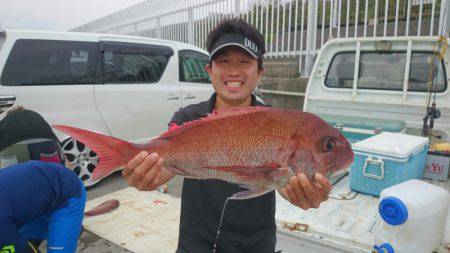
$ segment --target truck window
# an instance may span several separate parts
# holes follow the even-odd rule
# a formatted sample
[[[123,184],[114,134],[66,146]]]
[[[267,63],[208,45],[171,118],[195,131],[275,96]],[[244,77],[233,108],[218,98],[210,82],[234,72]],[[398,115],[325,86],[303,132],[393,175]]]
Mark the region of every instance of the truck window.
[[[120,43],[112,42],[106,44],[103,59],[104,83],[107,84],[113,84],[118,83],[122,84],[127,83],[131,84],[138,83],[155,83],[159,81],[164,72],[170,57],[173,53],[172,49],[164,46],[149,45],[126,43]]]
[[[6,62],[0,81],[2,85],[9,86],[46,85],[92,84],[95,80],[95,71],[97,44],[93,42],[81,42],[69,41],[47,40],[22,39],[16,41]]]
[[[368,52],[361,52],[360,63],[363,67],[363,73],[360,74],[360,78],[358,81],[358,89],[394,90],[402,91],[403,89],[403,84],[405,67],[406,57],[406,53],[390,52],[386,53]]]
[[[444,92],[447,88],[445,69],[444,62],[440,60],[436,55],[428,52],[422,53],[412,53],[411,58],[410,73],[409,78],[408,91],[416,91],[420,92],[427,91]],[[429,83],[430,77],[433,82]]]
[[[346,52],[344,53],[340,53],[334,56],[332,62],[330,66],[325,80],[325,84],[327,87],[340,88],[352,88],[353,84],[354,75],[355,59],[355,52]]]
[[[388,52],[384,53],[374,52],[361,52],[357,85],[358,89],[386,90],[403,91],[404,76],[406,61],[406,52]],[[430,52],[411,52],[411,59],[408,87],[408,91],[427,92],[430,90],[438,92],[444,92],[447,88],[444,63],[436,58],[437,56]],[[352,88],[353,84],[355,64],[355,52],[346,52],[337,54],[333,58],[325,80],[325,86],[335,88]],[[434,81],[432,86],[429,85],[430,74]]]
[[[209,62],[208,56],[201,53],[189,50],[183,50],[179,52],[179,60],[180,82],[207,83],[211,82],[208,74],[205,69],[205,65]]]

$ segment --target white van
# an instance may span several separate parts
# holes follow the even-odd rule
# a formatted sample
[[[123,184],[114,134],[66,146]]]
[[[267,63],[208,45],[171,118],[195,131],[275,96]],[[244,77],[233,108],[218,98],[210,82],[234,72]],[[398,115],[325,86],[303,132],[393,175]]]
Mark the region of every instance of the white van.
[[[170,118],[176,110],[189,104],[201,102],[208,99],[213,91],[208,75],[203,67],[208,61],[208,52],[184,43],[146,38],[114,35],[62,32],[55,32],[12,30],[0,31],[0,113],[13,105],[19,105],[38,112],[51,124],[63,124],[91,130],[126,140],[139,143],[145,142],[166,130]],[[90,176],[98,162],[98,156],[83,144],[56,131],[63,144],[62,148],[80,178],[89,186],[97,182],[90,181]]]

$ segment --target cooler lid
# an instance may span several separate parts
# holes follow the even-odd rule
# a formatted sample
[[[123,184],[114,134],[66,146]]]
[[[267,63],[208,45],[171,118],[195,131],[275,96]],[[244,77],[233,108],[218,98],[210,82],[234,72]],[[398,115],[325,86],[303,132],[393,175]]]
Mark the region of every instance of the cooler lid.
[[[425,137],[409,135],[400,133],[382,132],[382,133],[353,144],[352,147],[353,150],[362,152],[376,154],[393,157],[400,158],[406,158],[420,149],[430,141]]]

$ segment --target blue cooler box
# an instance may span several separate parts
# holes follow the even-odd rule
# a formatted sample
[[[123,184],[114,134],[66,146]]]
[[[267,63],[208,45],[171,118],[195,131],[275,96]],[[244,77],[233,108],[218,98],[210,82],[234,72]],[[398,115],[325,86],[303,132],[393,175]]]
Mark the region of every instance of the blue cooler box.
[[[355,154],[355,158],[350,170],[350,188],[355,191],[372,195],[379,196],[381,191],[386,188],[411,179],[421,179],[424,173],[426,157],[428,149],[428,138],[398,133],[383,132],[377,135],[353,144],[352,148]]]

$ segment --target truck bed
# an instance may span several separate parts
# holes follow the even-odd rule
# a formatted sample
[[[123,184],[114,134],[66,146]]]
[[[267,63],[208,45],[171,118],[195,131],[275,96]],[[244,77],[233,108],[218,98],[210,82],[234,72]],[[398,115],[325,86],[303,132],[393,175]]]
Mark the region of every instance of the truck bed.
[[[277,197],[276,220],[278,224],[278,243],[277,248],[283,252],[322,253],[353,253],[372,252],[374,237],[374,228],[380,225],[382,220],[378,213],[378,198],[368,195],[358,193],[350,190],[349,185],[349,176],[345,175],[334,184],[329,200],[321,204],[320,208],[305,211],[293,206],[279,195]],[[450,188],[450,182],[443,182],[437,181],[423,180],[449,190]],[[441,247],[434,252],[439,253],[449,253],[450,250]],[[301,224],[299,229],[293,229],[295,223]]]
[[[284,253],[350,253],[371,252],[374,238],[373,228],[381,223],[381,219],[378,215],[378,198],[368,195],[356,193],[349,189],[349,175],[344,175],[334,183],[330,198],[318,208],[305,211],[297,207],[293,206],[277,194],[276,220],[278,228],[277,235],[278,239],[276,248]],[[149,192],[141,192],[131,187],[123,189],[87,202],[86,210],[91,208],[108,199],[117,198],[121,203],[118,209],[106,214],[84,218],[83,225],[85,229],[122,247],[133,252],[174,252],[177,246],[180,208],[180,199],[157,191]],[[450,182],[428,181],[438,185],[449,190]],[[450,253],[447,249],[440,247],[435,253]]]

